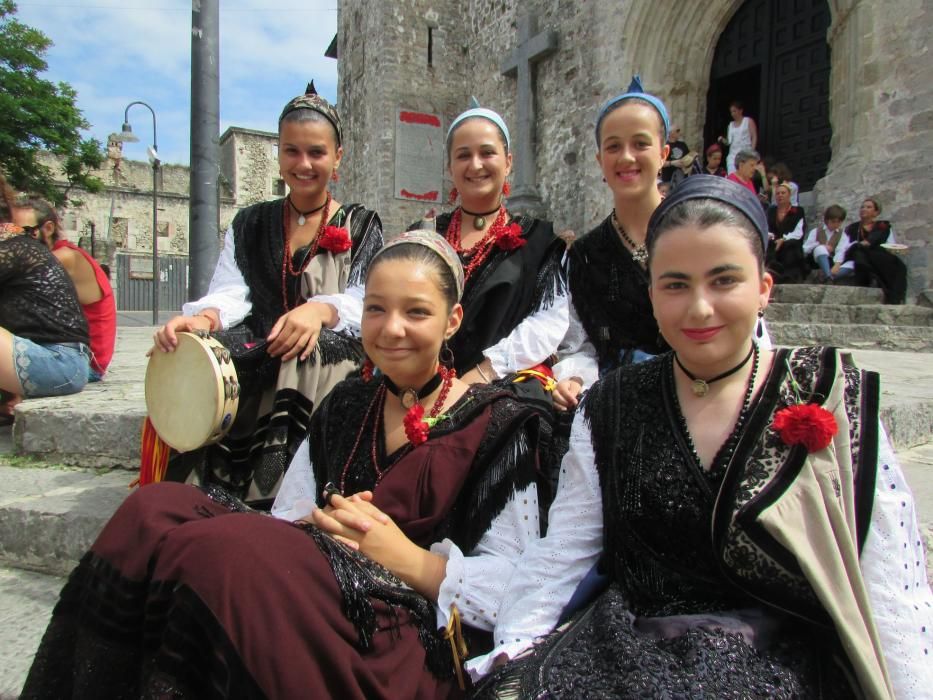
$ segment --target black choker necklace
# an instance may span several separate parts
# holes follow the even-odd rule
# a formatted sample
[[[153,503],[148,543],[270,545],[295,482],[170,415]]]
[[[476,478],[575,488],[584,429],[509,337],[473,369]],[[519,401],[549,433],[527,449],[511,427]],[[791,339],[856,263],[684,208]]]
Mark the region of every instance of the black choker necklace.
[[[400,390],[398,386],[387,376],[384,376],[384,382],[387,390],[395,396],[399,398],[404,408],[409,409],[423,397],[432,394],[440,385],[443,379],[439,371],[425,384],[421,388],[416,390],[412,387],[408,387]],[[410,401],[406,406],[406,400]]]
[[[495,208],[487,212],[480,213],[468,211],[463,207],[461,205],[461,212],[466,215],[469,215],[474,217],[473,225],[475,230],[482,230],[486,223],[486,217],[494,213],[498,212],[501,207],[501,201]]]
[[[287,195],[286,198],[289,204],[296,214],[298,214],[297,222],[300,227],[306,223],[306,217],[323,209],[327,203],[327,198],[325,198],[325,202],[321,205],[304,212],[300,211],[290,198],[290,195]]]
[[[683,366],[675,352],[674,358],[678,366],[689,379],[692,380],[691,390],[696,396],[701,397],[705,396],[709,391],[709,385],[715,382],[725,378],[737,372],[744,367],[756,352],[756,345],[752,343],[749,352],[739,364],[728,370],[708,380],[699,379],[692,373]]]

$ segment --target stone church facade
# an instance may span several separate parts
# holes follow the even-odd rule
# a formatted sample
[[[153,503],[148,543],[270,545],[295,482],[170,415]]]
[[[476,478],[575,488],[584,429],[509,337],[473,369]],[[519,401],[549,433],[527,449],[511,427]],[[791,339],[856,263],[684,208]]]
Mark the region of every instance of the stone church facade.
[[[557,50],[536,64],[534,74],[534,169],[543,212],[560,230],[570,228],[581,234],[607,215],[610,199],[597,169],[592,127],[600,104],[626,87],[635,72],[641,75],[646,88],[664,99],[690,146],[698,150],[710,128],[711,71],[721,37],[733,19],[753,3],[783,14],[781,32],[807,32],[804,21],[817,2],[825,4],[828,73],[824,95],[801,93],[800,104],[822,98],[828,118],[826,157],[806,199],[811,221],[832,202],[844,205],[853,221],[863,197],[878,197],[901,242],[910,243],[911,294],[932,286],[928,256],[933,208],[933,83],[929,79],[933,63],[927,44],[933,25],[933,4],[928,0],[899,0],[896,4],[854,0],[401,0],[374,3],[366,0],[340,0],[336,45],[340,112],[347,128],[340,194],[347,200],[359,200],[380,211],[388,234],[421,217],[427,204],[398,198],[394,181],[398,109],[440,115],[442,133],[474,94],[482,104],[498,110],[515,131],[518,115],[516,79],[502,74],[502,63],[517,45],[517,28],[526,13],[537,17],[537,32],[554,31],[557,36]],[[801,76],[807,77],[809,56],[790,54]],[[798,115],[776,112],[777,125]],[[444,171],[443,193],[452,186]]]

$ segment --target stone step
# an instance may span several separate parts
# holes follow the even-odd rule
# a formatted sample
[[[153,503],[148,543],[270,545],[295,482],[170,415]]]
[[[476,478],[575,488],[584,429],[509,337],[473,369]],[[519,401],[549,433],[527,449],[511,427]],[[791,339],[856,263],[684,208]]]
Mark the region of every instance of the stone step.
[[[102,473],[53,465],[25,466],[26,460],[7,455],[0,458],[0,483],[4,484],[0,497],[0,560],[3,564],[61,575],[67,573],[90,546],[107,520],[130,492],[129,484],[134,475],[121,470]]]
[[[107,375],[102,382],[87,385],[83,391],[75,395],[26,400],[17,406],[13,435],[16,453],[37,456],[59,463],[85,466],[138,468],[141,427],[145,417],[144,380],[147,361],[145,353],[151,347],[153,327],[118,327],[115,353]]]
[[[0,700],[18,700],[34,656],[45,630],[65,579],[60,577],[13,568],[0,566]]]
[[[831,323],[810,322],[802,323],[779,321],[768,323],[768,328],[775,344],[787,346],[814,345],[828,345],[842,348],[902,351],[920,353],[933,353],[933,326],[915,326]]]
[[[845,304],[823,303],[779,303],[771,302],[766,310],[766,318],[769,323],[778,322],[837,324],[919,326],[933,327],[933,308],[909,305]]]
[[[853,305],[874,304],[883,304],[883,291],[877,288],[873,288],[839,285],[801,284],[780,284],[773,287],[770,301],[780,303],[811,304],[849,304]]]

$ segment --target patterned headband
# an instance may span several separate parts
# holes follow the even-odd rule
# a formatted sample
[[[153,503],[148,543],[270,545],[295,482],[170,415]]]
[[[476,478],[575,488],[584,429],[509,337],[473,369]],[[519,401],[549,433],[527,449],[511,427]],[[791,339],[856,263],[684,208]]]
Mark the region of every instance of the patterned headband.
[[[644,91],[639,75],[635,75],[632,80],[626,92],[607,101],[599,111],[595,128],[596,144],[600,145],[600,128],[602,122],[613,107],[626,100],[636,99],[646,102],[656,110],[662,121],[665,143],[670,132],[670,119],[664,103],[658,98]]]
[[[279,117],[279,126],[288,113],[301,109],[310,109],[317,112],[326,118],[333,126],[336,132],[338,146],[342,146],[342,130],[337,110],[325,99],[318,95],[312,81],[306,88],[306,93],[292,99],[284,108]]]
[[[446,142],[449,146],[452,135],[455,129],[463,122],[468,119],[476,117],[482,118],[489,121],[499,128],[505,138],[507,150],[510,150],[510,133],[504,121],[500,115],[494,111],[489,109],[480,107],[479,103],[474,96],[471,100],[471,108],[463,112],[454,119],[449,128],[446,137]]]
[[[370,267],[380,255],[389,249],[398,245],[405,244],[419,245],[428,248],[437,254],[448,268],[454,277],[458,302],[462,297],[464,285],[464,274],[463,267],[455,250],[444,238],[433,230],[423,229],[415,229],[400,234],[384,245],[376,254],[370,263]]]

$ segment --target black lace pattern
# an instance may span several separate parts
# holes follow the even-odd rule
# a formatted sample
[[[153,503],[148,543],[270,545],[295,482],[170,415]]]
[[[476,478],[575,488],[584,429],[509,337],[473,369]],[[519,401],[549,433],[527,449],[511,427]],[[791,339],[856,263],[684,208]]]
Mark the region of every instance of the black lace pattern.
[[[44,244],[26,234],[0,240],[0,326],[15,335],[40,343],[89,343],[88,325],[71,280],[64,268]]]
[[[570,249],[568,278],[572,302],[589,339],[597,351],[600,371],[604,373],[626,363],[625,353],[638,350],[654,356],[668,349],[658,330],[648,295],[648,277],[646,271],[635,262],[627,248],[622,245],[609,217],[598,226],[576,241]]]

